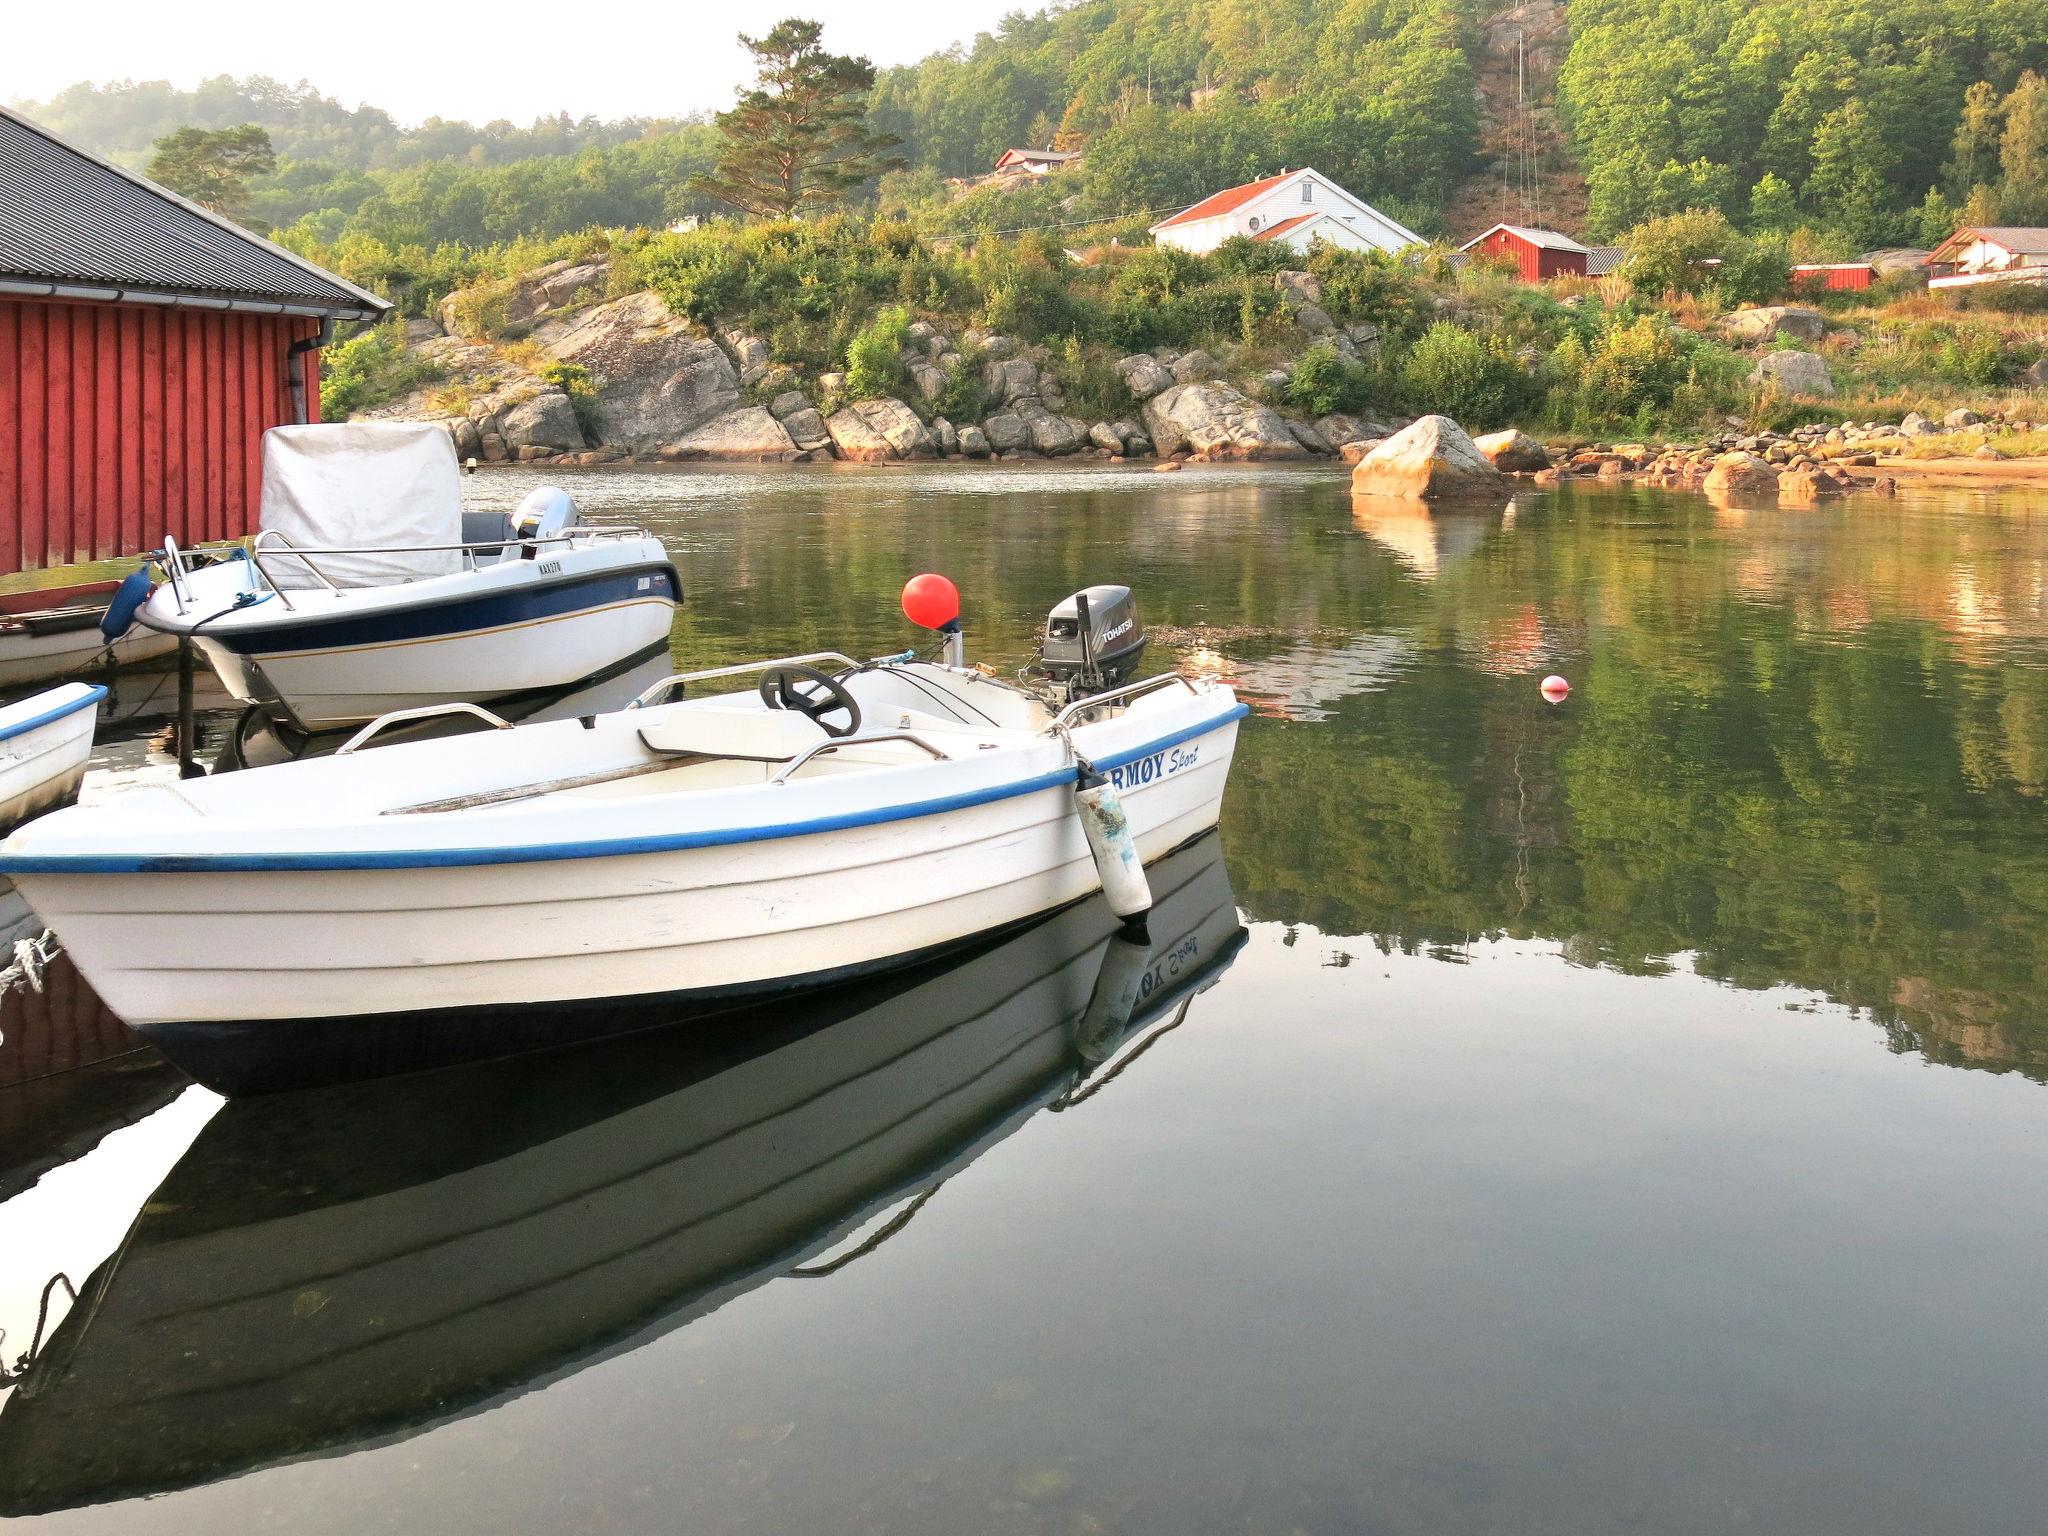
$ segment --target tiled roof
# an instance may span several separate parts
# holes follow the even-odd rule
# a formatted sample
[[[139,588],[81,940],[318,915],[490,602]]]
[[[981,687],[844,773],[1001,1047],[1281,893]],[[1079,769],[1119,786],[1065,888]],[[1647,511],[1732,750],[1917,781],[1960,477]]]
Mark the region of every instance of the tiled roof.
[[[1324,216],[1319,210],[1311,213],[1292,216],[1269,226],[1252,237],[1256,241],[1267,241],[1278,237],[1312,220]]]
[[[1228,213],[1286,180],[1297,172],[1285,172],[1216,193],[1152,226],[1156,229],[1215,217]]]
[[[368,318],[390,309],[387,303],[211,213],[71,146],[12,113],[0,108],[0,286],[20,291],[55,285],[172,299],[251,302],[339,316]]]

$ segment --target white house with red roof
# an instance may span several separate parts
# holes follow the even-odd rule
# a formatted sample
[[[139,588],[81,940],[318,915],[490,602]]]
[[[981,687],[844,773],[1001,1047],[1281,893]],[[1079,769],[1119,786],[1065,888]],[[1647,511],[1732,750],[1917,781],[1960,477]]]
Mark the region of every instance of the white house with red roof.
[[[1425,243],[1420,236],[1358,198],[1312,168],[1300,168],[1218,192],[1150,227],[1155,242],[1203,255],[1234,236],[1281,242],[1304,252],[1318,239],[1346,249],[1393,251]]]

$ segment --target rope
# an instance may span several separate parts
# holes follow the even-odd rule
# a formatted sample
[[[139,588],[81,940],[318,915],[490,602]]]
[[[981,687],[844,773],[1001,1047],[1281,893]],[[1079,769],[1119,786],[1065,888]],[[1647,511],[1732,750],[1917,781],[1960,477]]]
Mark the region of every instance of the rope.
[[[61,944],[52,930],[46,929],[36,937],[17,940],[13,945],[13,961],[0,971],[0,997],[20,987],[25,987],[39,994],[44,991],[43,980],[45,970],[61,949]]]
[[[58,1272],[47,1282],[41,1294],[37,1320],[29,1349],[20,1356],[11,1372],[0,1362],[0,1386],[10,1385],[25,1375],[39,1353],[48,1317],[50,1297],[56,1286],[62,1283],[71,1302],[75,1305],[78,1298],[75,1288],[63,1272]],[[4,1341],[5,1330],[0,1328],[0,1341]]]
[[[871,1252],[906,1227],[919,1211],[945,1184],[943,1178],[922,1192],[905,1208],[869,1238],[842,1256],[823,1264],[793,1268],[786,1272],[789,1277],[807,1279],[824,1278]]]

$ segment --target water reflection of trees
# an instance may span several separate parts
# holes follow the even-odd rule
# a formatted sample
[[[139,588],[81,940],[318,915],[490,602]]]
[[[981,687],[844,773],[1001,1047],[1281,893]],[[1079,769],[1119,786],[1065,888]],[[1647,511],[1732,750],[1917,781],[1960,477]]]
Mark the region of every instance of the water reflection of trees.
[[[2011,524],[1912,517],[1757,520],[1735,530],[1663,503],[1663,528],[1624,527],[1655,503],[1617,503],[1578,512],[1553,507],[1545,538],[1501,537],[1435,582],[1417,666],[1393,691],[1352,695],[1322,724],[1258,725],[1244,734],[1228,817],[1235,882],[1250,912],[1415,949],[1481,935],[1555,938],[1578,959],[1644,971],[1689,951],[1699,971],[1745,987],[1791,982],[1870,1010],[1900,1043],[1938,1060],[2048,1074],[2048,804],[2048,667],[2042,666],[2044,541]],[[1552,658],[1568,658],[1577,691],[1564,711],[1542,705],[1530,680]],[[1518,642],[1527,653],[1523,666],[1493,666]]]

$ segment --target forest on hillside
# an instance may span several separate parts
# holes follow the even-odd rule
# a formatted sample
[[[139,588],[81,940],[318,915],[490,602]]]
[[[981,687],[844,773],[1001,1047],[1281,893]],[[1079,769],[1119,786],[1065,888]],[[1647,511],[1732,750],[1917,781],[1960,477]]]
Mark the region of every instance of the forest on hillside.
[[[1501,18],[1487,0],[1079,0],[1005,18],[996,31],[878,76],[867,105],[872,129],[896,137],[904,165],[865,190],[861,201],[934,237],[1110,221],[1132,229],[1209,191],[1287,165],[1313,164],[1431,237],[1465,236],[1446,219],[1457,189],[1487,175],[1489,125],[1477,87]],[[1747,230],[1785,235],[1814,256],[1930,240],[1965,213],[1980,222],[2048,219],[2048,0],[1985,0],[1966,8],[1919,0],[1774,0],[1568,0],[1569,41],[1553,100],[1535,104],[1565,129],[1561,173],[1583,179],[1589,204],[1582,235],[1609,240],[1641,220],[1691,207],[1714,208]],[[702,114],[661,121],[398,124],[374,107],[348,109],[309,86],[220,78],[183,92],[161,82],[80,85],[26,109],[61,132],[132,165],[144,162],[152,139],[186,125],[261,124],[277,150],[276,168],[251,183],[249,215],[299,246],[370,271],[406,248],[483,247],[591,228],[651,225],[724,211],[687,185],[715,160],[718,134]],[[962,189],[1013,143],[1085,148],[1081,167],[1034,184]]]

